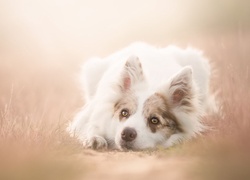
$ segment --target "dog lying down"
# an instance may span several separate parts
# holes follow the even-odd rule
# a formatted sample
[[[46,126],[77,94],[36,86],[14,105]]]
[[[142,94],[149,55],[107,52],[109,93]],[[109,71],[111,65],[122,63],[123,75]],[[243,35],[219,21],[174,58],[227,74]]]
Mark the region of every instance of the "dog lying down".
[[[151,148],[155,148],[159,146],[166,148],[183,141],[194,137],[205,129],[201,119],[215,108],[213,97],[209,92],[209,86],[210,68],[207,60],[200,51],[192,48],[182,49],[174,46],[170,46],[166,48],[156,48],[146,44],[140,43],[135,43],[128,47],[103,59],[95,58],[89,60],[84,64],[82,77],[86,103],[82,110],[77,114],[72,122],[67,129],[71,136],[75,136],[86,148],[100,149],[107,148],[126,150],[138,150]]]

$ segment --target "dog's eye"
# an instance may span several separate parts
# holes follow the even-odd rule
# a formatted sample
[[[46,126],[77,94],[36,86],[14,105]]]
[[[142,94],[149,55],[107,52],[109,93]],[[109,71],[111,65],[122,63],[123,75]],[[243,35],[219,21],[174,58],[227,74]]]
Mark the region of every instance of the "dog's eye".
[[[150,120],[151,123],[155,125],[159,124],[159,122],[160,122],[158,118],[154,117],[153,116]]]
[[[129,111],[127,109],[123,109],[120,114],[121,114],[122,117],[128,117],[129,115]]]

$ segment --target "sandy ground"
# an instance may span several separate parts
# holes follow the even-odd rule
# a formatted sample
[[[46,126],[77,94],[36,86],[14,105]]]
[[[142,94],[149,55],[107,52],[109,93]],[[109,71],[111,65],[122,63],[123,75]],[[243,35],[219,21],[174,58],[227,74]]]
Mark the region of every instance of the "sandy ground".
[[[99,152],[91,150],[86,150],[79,156],[87,165],[87,169],[83,179],[89,179],[93,180],[98,179],[108,179],[115,180],[119,179],[123,180],[157,179],[161,180],[165,179],[178,180],[183,179],[187,179],[187,172],[189,166],[194,164],[195,160],[189,158],[181,157],[164,157],[156,153],[132,152],[121,152],[115,151],[103,152]]]

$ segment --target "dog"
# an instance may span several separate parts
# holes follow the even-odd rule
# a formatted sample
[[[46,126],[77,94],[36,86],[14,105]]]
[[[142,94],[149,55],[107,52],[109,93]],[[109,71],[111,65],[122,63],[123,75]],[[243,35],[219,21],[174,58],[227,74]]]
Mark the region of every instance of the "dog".
[[[99,149],[107,149],[134,150],[153,149],[159,147],[168,148],[185,140],[189,140],[204,131],[206,127],[202,122],[202,118],[211,112],[215,109],[215,105],[213,97],[209,90],[211,69],[207,59],[203,55],[201,51],[191,48],[182,49],[175,46],[169,46],[165,48],[157,48],[144,43],[135,43],[105,58],[93,58],[84,63],[81,79],[83,85],[85,97],[85,105],[69,125],[67,129],[71,136],[76,137],[86,148]]]

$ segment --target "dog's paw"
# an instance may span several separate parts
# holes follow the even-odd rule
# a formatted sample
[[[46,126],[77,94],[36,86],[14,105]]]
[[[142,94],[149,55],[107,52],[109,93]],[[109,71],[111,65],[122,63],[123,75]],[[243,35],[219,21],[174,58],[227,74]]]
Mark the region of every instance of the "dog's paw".
[[[90,139],[86,141],[86,147],[89,148],[97,150],[103,149],[107,149],[108,148],[108,144],[107,142],[103,137],[99,136],[96,135],[96,136],[91,137]]]

